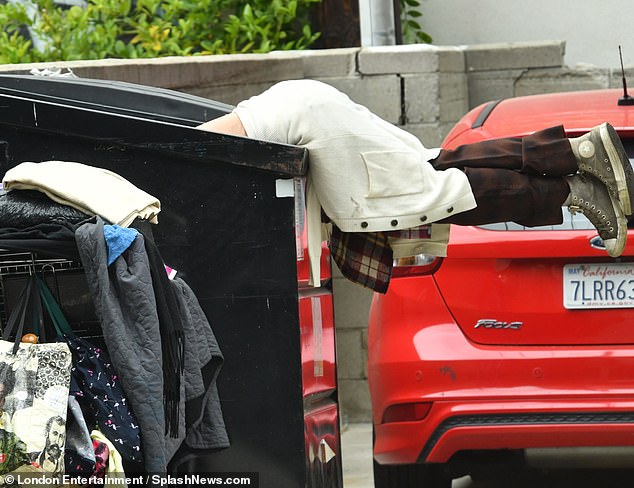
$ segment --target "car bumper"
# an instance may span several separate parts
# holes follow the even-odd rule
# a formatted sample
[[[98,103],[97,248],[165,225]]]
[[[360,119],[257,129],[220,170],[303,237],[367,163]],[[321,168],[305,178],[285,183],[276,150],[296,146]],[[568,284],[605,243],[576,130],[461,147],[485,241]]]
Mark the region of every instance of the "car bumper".
[[[484,346],[469,341],[446,313],[434,303],[433,293],[424,300],[435,311],[432,320],[419,309],[404,310],[398,323],[387,319],[393,316],[389,301],[383,300],[380,306],[386,308],[371,315],[368,344],[369,350],[368,372],[374,419],[374,457],[380,464],[409,464],[419,462],[445,463],[458,451],[593,446],[634,446],[634,346],[560,346],[556,347]],[[423,420],[384,422],[383,415],[390,406],[425,402],[432,406]]]
[[[374,455],[380,464],[409,464],[419,462],[446,463],[459,451],[569,447],[634,446],[634,401],[623,400],[587,401],[578,400],[566,402],[530,402],[526,403],[506,402],[470,403],[435,402],[427,418],[417,422],[405,422],[375,425]]]

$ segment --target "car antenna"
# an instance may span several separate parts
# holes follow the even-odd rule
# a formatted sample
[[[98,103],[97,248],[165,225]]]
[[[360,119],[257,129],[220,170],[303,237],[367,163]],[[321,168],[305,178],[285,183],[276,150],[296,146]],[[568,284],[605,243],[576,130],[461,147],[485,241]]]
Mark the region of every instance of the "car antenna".
[[[622,81],[624,94],[618,101],[618,105],[624,105],[628,106],[630,105],[634,105],[634,98],[630,96],[627,91],[627,86],[623,64],[622,54],[621,50],[621,46],[619,44],[619,52],[622,74]]]

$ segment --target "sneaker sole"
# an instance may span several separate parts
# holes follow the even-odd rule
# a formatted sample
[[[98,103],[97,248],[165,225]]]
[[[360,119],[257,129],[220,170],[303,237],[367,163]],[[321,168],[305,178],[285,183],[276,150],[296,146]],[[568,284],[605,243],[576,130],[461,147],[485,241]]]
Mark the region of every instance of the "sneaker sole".
[[[619,136],[611,125],[607,124],[600,125],[600,136],[609,158],[612,164],[615,183],[617,187],[618,197],[624,212],[628,216],[632,214],[632,207],[624,164],[630,164],[629,159],[622,147]],[[634,179],[630,178],[630,186],[634,187]]]

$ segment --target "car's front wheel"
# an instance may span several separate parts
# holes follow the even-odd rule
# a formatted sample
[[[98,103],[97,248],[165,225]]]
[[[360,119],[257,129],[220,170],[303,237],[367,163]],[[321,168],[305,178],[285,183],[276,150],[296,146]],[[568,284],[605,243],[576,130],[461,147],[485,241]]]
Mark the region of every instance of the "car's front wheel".
[[[452,480],[443,470],[443,465],[425,464],[387,465],[382,465],[374,461],[374,484],[375,488],[451,488]]]

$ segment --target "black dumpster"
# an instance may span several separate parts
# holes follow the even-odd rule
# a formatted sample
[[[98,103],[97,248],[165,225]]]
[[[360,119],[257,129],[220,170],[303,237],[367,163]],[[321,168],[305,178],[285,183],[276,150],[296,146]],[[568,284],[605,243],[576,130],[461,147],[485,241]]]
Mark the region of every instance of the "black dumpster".
[[[335,364],[333,311],[326,260],[323,287],[309,288],[303,241],[303,178],[308,164],[304,149],[200,131],[193,126],[231,111],[228,105],[172,91],[110,81],[9,75],[0,77],[0,174],[24,161],[75,161],[113,171],[162,201],[159,224],[152,226],[153,237],[166,263],[180,273],[195,292],[220,344],[224,357],[218,388],[231,447],[213,452],[189,451],[183,446],[170,464],[176,472],[258,473],[261,488],[342,487]]]

